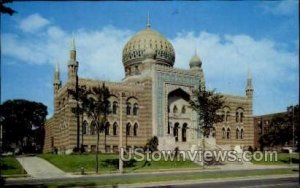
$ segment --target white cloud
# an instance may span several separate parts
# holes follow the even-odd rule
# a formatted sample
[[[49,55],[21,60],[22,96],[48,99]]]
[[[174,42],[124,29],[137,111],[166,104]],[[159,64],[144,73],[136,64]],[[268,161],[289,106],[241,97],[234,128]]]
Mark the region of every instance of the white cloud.
[[[297,13],[298,3],[298,1],[296,0],[282,0],[280,1],[268,1],[262,2],[261,9],[262,7],[264,11],[268,13],[271,13],[277,15],[290,15],[294,13]]]
[[[283,110],[286,106],[298,100],[298,53],[285,51],[278,48],[279,44],[274,41],[264,39],[257,40],[247,35],[221,35],[205,32],[198,33],[188,32],[186,33],[180,33],[171,41],[175,49],[176,55],[175,67],[185,68],[189,69],[189,61],[195,51],[195,45],[202,61],[206,82],[209,88],[216,88],[218,91],[240,95],[244,95],[247,70],[250,69],[253,75],[255,92],[255,100],[254,109],[256,113],[267,113],[274,109],[278,109],[278,104]],[[89,78],[120,81],[124,76],[124,69],[122,63],[122,50],[126,42],[133,33],[128,30],[122,30],[111,26],[107,26],[99,30],[79,30],[74,33],[76,41],[77,55],[80,64],[79,71],[80,76]],[[15,60],[33,64],[51,64],[54,66],[58,61],[62,64],[60,67],[66,74],[67,66],[69,45],[71,34],[61,29],[60,27],[51,25],[48,22],[48,26],[44,25],[44,33],[33,38],[31,37],[20,37],[20,35],[4,33],[2,36],[2,52],[4,56],[7,56]]]
[[[74,33],[77,52],[77,59],[79,62],[79,74],[84,77],[90,78],[105,79],[117,81],[121,80],[124,75],[124,71],[122,63],[122,49],[126,42],[132,34],[129,30],[120,30],[111,26],[107,26],[99,30],[92,31],[80,30]],[[69,56],[69,46],[72,33],[67,33],[67,32],[56,26],[50,26],[45,29],[47,31],[41,35],[37,35],[35,38],[29,37],[24,37],[19,35],[6,33],[2,35],[2,54],[22,62],[32,64],[51,64],[54,66],[58,61],[61,65],[62,72],[66,72],[67,68],[67,63]]]
[[[20,28],[25,32],[29,32],[32,33],[37,31],[45,26],[49,24],[49,21],[38,14],[33,14],[29,16],[22,20],[21,20],[20,24]]]
[[[260,40],[256,40],[249,36],[245,35],[220,35],[203,32],[197,34],[191,33],[179,34],[176,38],[172,40],[177,56],[175,65],[179,67],[188,68],[190,59],[194,53],[195,43],[198,48],[198,54],[202,60],[202,64],[207,84],[210,89],[215,88],[219,91],[232,94],[244,95],[246,80],[247,70],[250,69],[253,76],[255,92],[255,103],[254,108],[256,113],[269,112],[281,105],[281,110],[284,110],[287,105],[297,101],[298,97],[298,57],[298,52],[290,52],[281,50],[277,48],[278,44],[273,41],[264,39]]]
[[[132,33],[126,30],[119,30],[113,27],[109,26],[97,31],[80,31],[75,34],[77,39],[76,43],[78,54],[78,58],[80,62],[80,72],[84,77],[105,79],[117,81],[121,80],[124,76],[124,69],[122,63],[122,51],[123,47]]]

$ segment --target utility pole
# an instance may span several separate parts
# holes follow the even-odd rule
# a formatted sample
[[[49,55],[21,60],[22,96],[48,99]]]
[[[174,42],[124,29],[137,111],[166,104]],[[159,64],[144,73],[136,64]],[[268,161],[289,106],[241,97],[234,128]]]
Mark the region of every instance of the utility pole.
[[[292,108],[292,123],[293,137],[293,150],[295,146],[295,131],[294,118],[294,105]]]
[[[122,122],[123,124],[122,119],[123,107],[122,100],[123,94],[124,93],[120,92],[120,102],[119,115],[120,121],[119,126],[120,124],[119,133],[119,173],[123,173],[123,165],[122,156],[121,158],[123,150],[122,149],[123,144],[122,140],[123,138],[123,134],[122,134],[123,132],[122,127],[123,129]]]

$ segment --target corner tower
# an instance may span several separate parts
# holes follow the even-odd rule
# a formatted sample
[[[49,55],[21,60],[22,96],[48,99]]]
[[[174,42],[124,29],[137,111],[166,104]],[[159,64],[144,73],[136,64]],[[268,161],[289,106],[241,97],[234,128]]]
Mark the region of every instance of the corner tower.
[[[73,81],[77,81],[76,80],[78,69],[78,63],[76,57],[76,52],[75,41],[74,36],[72,36],[70,44],[70,55],[68,63],[68,81],[75,82]]]
[[[61,87],[60,73],[59,66],[57,63],[56,66],[54,74],[54,79],[53,83],[54,95],[56,95],[58,91]]]
[[[244,91],[246,91],[246,95],[249,99],[253,99],[253,95],[254,89],[252,83],[252,77],[250,71],[248,71],[247,80],[246,90]]]

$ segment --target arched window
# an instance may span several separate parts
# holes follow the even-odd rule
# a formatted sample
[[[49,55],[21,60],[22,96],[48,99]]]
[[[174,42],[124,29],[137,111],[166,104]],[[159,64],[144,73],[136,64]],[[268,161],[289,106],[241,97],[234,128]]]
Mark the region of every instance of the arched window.
[[[178,111],[176,104],[173,108],[173,112],[175,115]]]
[[[179,123],[175,123],[173,130],[173,134],[175,138],[176,143],[178,140],[178,133]]]
[[[228,122],[230,117],[230,111],[227,111],[226,113],[226,117],[225,121]]]
[[[184,114],[186,113],[186,109],[184,105],[181,110],[181,113]]]
[[[216,137],[216,130],[214,126],[212,129],[212,137]]]
[[[166,133],[170,134],[171,122],[168,122],[168,127],[167,131],[169,131]]]
[[[111,103],[112,102],[108,101],[108,114],[112,113]]]
[[[243,119],[244,115],[242,111],[240,114],[240,122],[243,122]]]
[[[182,127],[182,142],[186,142],[187,138],[187,133],[186,135],[187,129],[187,125],[185,122]]]
[[[90,134],[92,135],[96,134],[96,125],[95,121],[92,121],[90,127]]]
[[[222,129],[222,139],[225,139],[226,135],[226,131],[224,127]]]
[[[117,128],[118,126],[116,122],[113,124],[113,135],[116,136],[117,134]]]
[[[230,128],[227,128],[227,139],[230,139]]]
[[[237,127],[236,132],[236,139],[239,139],[239,129]]]
[[[136,102],[133,107],[133,114],[135,117],[138,113],[138,104]]]
[[[113,103],[112,112],[113,114],[117,114],[118,103],[115,101]]]
[[[86,120],[84,120],[82,124],[82,133],[84,136],[87,132],[87,128],[88,124]]]
[[[228,122],[230,117],[230,109],[227,105],[225,108],[224,106],[223,113],[223,120],[224,122]]]
[[[139,74],[139,69],[137,65],[135,67],[135,74]]]
[[[109,135],[109,133],[110,125],[108,121],[107,124],[106,122],[104,129],[105,127],[105,135]]]
[[[240,139],[243,139],[244,132],[242,128],[241,130],[240,137]]]
[[[220,112],[222,113],[221,117],[223,122],[225,122],[225,111]]]
[[[243,122],[244,112],[243,114],[243,110],[240,106],[237,110],[236,115],[236,122]]]
[[[126,105],[126,114],[129,115],[131,114],[131,103],[127,102]]]
[[[137,136],[137,134],[138,124],[136,122],[134,125],[133,135],[136,136]]]
[[[131,75],[131,68],[129,66],[128,70],[128,74]]]
[[[129,136],[130,136],[130,132],[131,124],[129,122],[126,126],[126,135]]]

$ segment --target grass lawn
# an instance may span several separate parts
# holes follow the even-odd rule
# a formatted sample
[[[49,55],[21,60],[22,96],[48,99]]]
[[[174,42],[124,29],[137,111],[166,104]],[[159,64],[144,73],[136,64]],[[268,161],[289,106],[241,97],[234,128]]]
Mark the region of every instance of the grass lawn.
[[[293,153],[294,154],[284,153],[277,153],[277,161],[274,160],[274,156],[271,161],[271,159],[269,155],[268,157],[261,159],[263,160],[256,161],[252,159],[252,161],[251,162],[255,164],[270,165],[278,165],[295,164],[299,164],[299,154]],[[291,159],[291,164],[290,162]]]
[[[81,167],[85,167],[84,168],[86,172],[95,172],[95,154],[71,155],[62,155],[44,154],[38,156],[47,160],[59,168],[67,172],[80,172]],[[191,161],[162,161],[164,160],[147,162],[145,161],[137,161],[133,159],[132,160],[124,162],[124,172],[147,171],[154,171],[158,169],[165,169],[186,168],[198,168],[200,167]],[[99,154],[99,165],[100,163],[99,169],[100,173],[112,173],[118,171],[118,166],[119,162],[117,154]]]
[[[1,161],[1,174],[4,175],[19,175],[26,174],[25,170],[24,170],[20,164],[16,159],[16,158],[11,156],[7,156],[3,157],[1,155],[0,163]]]

